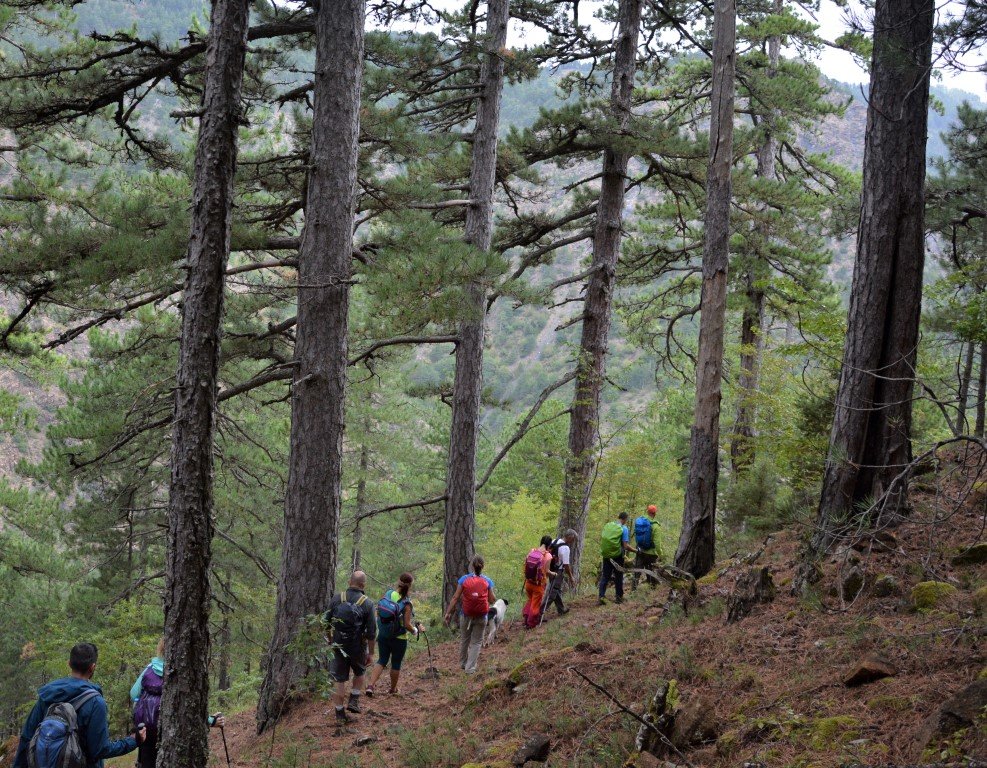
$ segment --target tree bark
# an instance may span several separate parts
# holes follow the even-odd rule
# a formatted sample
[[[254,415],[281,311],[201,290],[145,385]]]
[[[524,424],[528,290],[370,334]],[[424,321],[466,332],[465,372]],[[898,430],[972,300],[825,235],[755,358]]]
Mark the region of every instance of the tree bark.
[[[575,577],[579,575],[582,549],[586,532],[593,477],[597,461],[600,413],[600,396],[605,374],[605,364],[612,313],[613,295],[620,252],[624,203],[629,154],[619,146],[604,149],[600,195],[594,232],[592,267],[585,294],[580,346],[576,366],[576,384],[571,410],[567,456],[565,464],[559,526],[560,533],[572,527],[578,534],[571,556],[571,566]],[[618,39],[616,43],[610,105],[614,124],[614,136],[618,141],[627,135],[630,124],[641,15],[641,0],[621,0],[618,9]]]
[[[231,657],[230,652],[231,636],[230,621],[228,613],[224,611],[223,620],[218,637],[220,645],[218,663],[219,668],[218,673],[217,688],[221,691],[226,691],[230,689],[231,685],[230,673],[231,669]]]
[[[369,466],[369,446],[365,440],[361,445],[359,468],[360,475],[358,479],[356,495],[356,521],[354,525],[351,558],[351,568],[353,572],[360,570],[362,555],[362,520],[369,511],[369,504],[367,496],[367,477]],[[364,428],[369,431],[371,422],[368,417],[365,421]]]
[[[213,5],[207,52],[202,112],[195,158],[190,233],[182,310],[182,325],[173,418],[165,597],[165,664],[158,763],[163,768],[204,768],[208,763],[209,627],[213,486],[213,444],[217,403],[221,319],[223,310],[224,276],[230,250],[238,129],[241,119],[241,88],[246,56],[249,0],[217,0]]]
[[[969,429],[967,415],[970,385],[972,378],[976,347],[975,342],[971,341],[961,347],[961,359],[964,359],[964,364],[959,376],[957,415],[954,431],[955,436],[967,434]],[[963,354],[965,348],[965,359]]]
[[[736,51],[736,5],[734,0],[716,0],[714,11],[713,81],[711,100],[710,156],[708,169],[700,327],[696,374],[696,398],[682,530],[676,556],[676,566],[698,577],[706,574],[713,565],[715,553],[715,524],[718,465],[719,426],[729,245]]]
[[[981,438],[985,437],[985,411],[987,411],[987,343],[982,342],[980,350],[979,391],[979,395],[976,406],[976,417],[975,422],[974,435]]]
[[[770,273],[770,267],[762,252],[754,252],[742,278],[746,301],[742,317],[740,369],[738,380],[738,404],[731,446],[731,461],[733,474],[741,474],[755,462],[756,410],[756,396],[760,379],[760,367],[763,357],[766,322],[765,313],[765,292],[761,283]],[[775,174],[775,163],[778,141],[773,132],[772,115],[767,115],[764,139],[758,150],[756,176],[762,179],[772,179]],[[780,37],[776,35],[768,39],[768,78],[776,77],[780,56]],[[756,225],[756,247],[767,249],[771,236],[770,226],[763,220]],[[781,14],[782,0],[774,0],[774,14]]]
[[[285,503],[285,526],[274,630],[257,712],[259,733],[278,720],[288,704],[294,685],[305,672],[305,664],[287,649],[305,616],[323,611],[335,587],[341,495],[342,446],[347,355],[347,323],[358,153],[359,117],[364,52],[365,0],[337,0],[320,3],[316,15],[316,62],[310,168],[304,226],[299,253],[299,285],[288,482]]]
[[[485,312],[487,299],[485,286],[478,282],[469,285],[467,315],[459,324],[452,407],[452,417],[447,472],[443,552],[443,604],[447,604],[455,591],[458,578],[465,573],[474,553],[476,459],[480,420]],[[497,145],[504,72],[502,53],[506,47],[510,0],[488,0],[487,22],[473,142],[469,186],[472,203],[466,210],[464,240],[482,252],[491,248],[493,224],[493,201],[496,178]]]
[[[862,203],[843,363],[836,398],[836,409],[812,549],[818,554],[829,547],[836,527],[853,515],[856,507],[883,494],[892,479],[911,458],[911,417],[924,265],[924,191],[928,106],[934,14],[933,0],[878,0],[876,6],[870,96],[865,144]]]

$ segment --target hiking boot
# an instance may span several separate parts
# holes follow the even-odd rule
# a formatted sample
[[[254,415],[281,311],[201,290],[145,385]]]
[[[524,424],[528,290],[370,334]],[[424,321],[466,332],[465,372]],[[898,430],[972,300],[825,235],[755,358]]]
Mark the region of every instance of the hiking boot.
[[[559,610],[558,612],[560,616],[567,614],[570,610],[570,608],[566,607],[564,608]]]
[[[341,709],[335,709],[335,722],[337,726],[345,725],[350,721],[345,711]]]
[[[606,605],[606,599],[602,597],[601,596],[598,600],[598,605],[601,606]]]
[[[617,604],[621,604],[624,602],[623,597],[618,597],[615,599],[615,603]]]
[[[364,694],[369,697],[373,697],[374,695],[374,690],[373,686],[369,685],[365,688]]]
[[[359,715],[362,711],[360,704],[360,697],[351,695],[348,704],[346,708],[348,711]]]

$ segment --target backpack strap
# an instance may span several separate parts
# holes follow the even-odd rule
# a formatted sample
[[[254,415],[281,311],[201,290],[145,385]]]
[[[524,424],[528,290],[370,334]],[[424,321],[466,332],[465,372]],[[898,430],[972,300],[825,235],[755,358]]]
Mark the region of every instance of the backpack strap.
[[[100,692],[93,688],[89,688],[68,702],[71,707],[78,713],[81,707],[89,701],[101,695]]]

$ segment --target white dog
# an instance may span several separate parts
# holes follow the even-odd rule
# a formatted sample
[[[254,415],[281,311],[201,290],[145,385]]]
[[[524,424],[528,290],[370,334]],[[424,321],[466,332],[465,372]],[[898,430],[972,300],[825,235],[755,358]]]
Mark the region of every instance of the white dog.
[[[504,599],[497,599],[488,612],[488,618],[483,640],[483,646],[488,646],[493,643],[497,632],[504,620],[508,601]]]

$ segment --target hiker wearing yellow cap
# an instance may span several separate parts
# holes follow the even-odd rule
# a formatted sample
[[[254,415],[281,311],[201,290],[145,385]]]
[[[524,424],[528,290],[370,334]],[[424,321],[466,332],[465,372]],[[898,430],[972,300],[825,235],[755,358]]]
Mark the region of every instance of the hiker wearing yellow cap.
[[[659,543],[659,530],[660,525],[656,520],[657,508],[654,504],[647,506],[647,515],[636,518],[634,525],[635,542],[637,547],[634,563],[634,569],[652,569],[654,565],[662,556]],[[631,586],[632,590],[636,590],[641,574],[633,573]],[[658,586],[658,580],[650,575],[646,576],[647,582],[653,589]]]

